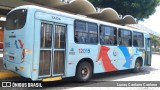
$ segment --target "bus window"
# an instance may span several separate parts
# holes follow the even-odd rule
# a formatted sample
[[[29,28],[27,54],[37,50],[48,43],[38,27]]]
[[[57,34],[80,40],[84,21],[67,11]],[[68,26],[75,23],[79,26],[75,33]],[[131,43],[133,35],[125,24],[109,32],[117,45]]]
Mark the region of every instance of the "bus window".
[[[97,24],[84,22],[82,21],[75,21],[75,34],[74,39],[75,37],[75,42],[81,44],[96,44],[98,41],[98,28]]]
[[[119,31],[119,35],[118,33],[119,37],[118,35],[119,45],[126,46],[132,46],[132,35],[131,31],[127,30],[120,29]]]
[[[51,60],[50,62],[51,58],[51,51],[45,51],[41,50],[40,55],[40,59],[39,66],[40,64],[39,68],[40,66],[39,71],[39,76],[49,75],[50,73],[50,66]]]
[[[26,22],[27,12],[27,10],[25,9],[18,9],[20,10],[16,10],[8,14],[7,17],[5,25],[6,30],[14,30],[23,28]]]
[[[117,45],[117,29],[113,27],[104,26],[100,26],[100,43],[103,45]]]
[[[65,27],[64,26],[56,25],[55,29],[56,27],[55,34],[55,47],[56,49],[60,49],[65,48]]]
[[[135,32],[133,32],[133,45],[134,47],[138,47],[138,46],[137,33]]]
[[[144,38],[143,33],[135,32],[133,32],[133,46],[136,47],[144,47]]]
[[[81,21],[75,21],[75,42],[78,43],[85,44],[86,42],[87,33],[86,28],[86,23]]]
[[[42,23],[41,26],[41,48],[51,48],[52,44],[52,24],[50,24]]]
[[[88,35],[89,37],[87,39],[87,43],[94,44],[96,44],[98,40],[97,41],[98,36],[98,32],[96,31],[98,31],[98,27],[97,24],[89,23],[88,24],[88,31],[89,31]]]

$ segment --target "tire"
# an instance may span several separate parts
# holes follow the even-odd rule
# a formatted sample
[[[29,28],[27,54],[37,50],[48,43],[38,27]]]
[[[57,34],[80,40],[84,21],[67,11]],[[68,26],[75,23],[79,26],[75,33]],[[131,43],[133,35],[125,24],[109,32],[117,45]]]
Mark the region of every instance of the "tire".
[[[141,70],[142,65],[139,59],[137,59],[135,63],[135,68],[134,66],[133,72],[136,73],[140,72]]]
[[[76,71],[76,79],[77,81],[84,82],[90,80],[90,79],[92,76],[93,70],[91,64],[87,62],[83,62],[79,64]]]

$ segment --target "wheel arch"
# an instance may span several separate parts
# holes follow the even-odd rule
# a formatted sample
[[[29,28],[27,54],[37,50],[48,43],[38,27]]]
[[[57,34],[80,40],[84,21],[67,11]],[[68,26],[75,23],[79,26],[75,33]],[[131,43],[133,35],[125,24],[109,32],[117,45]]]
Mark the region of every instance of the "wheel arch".
[[[76,66],[76,68],[75,75],[77,70],[77,69],[79,65],[83,62],[87,62],[91,64],[92,68],[92,74],[94,70],[94,64],[92,59],[90,58],[83,58],[80,60],[79,61]]]
[[[140,61],[142,67],[143,65],[143,58],[141,57],[137,57],[136,61],[134,62],[139,61]]]

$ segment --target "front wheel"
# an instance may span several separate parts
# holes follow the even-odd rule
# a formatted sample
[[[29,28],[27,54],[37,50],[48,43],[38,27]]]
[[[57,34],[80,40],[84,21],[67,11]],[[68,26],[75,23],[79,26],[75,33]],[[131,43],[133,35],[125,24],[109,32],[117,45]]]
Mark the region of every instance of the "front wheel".
[[[140,60],[136,60],[135,66],[133,70],[134,73],[136,73],[140,72],[141,68],[141,64]]]
[[[82,81],[87,81],[91,78],[92,74],[92,67],[90,63],[86,62],[83,62],[79,64],[76,71],[76,79],[79,81],[84,82]]]

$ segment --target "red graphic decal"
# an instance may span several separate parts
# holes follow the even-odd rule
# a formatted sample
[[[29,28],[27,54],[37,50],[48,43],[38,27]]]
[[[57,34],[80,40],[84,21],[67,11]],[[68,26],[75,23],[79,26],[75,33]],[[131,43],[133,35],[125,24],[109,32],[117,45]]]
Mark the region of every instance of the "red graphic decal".
[[[20,48],[23,49],[23,44],[21,40],[18,40],[20,45]]]
[[[112,64],[110,59],[108,55],[109,54],[107,54],[110,49],[110,48],[103,46],[101,46],[100,49],[100,51],[98,59],[96,62],[97,62],[101,59],[102,59],[103,67],[104,65],[105,72],[114,71],[116,71],[117,70],[113,64]]]
[[[25,55],[25,49],[22,50],[22,55],[21,59],[24,59]]]
[[[24,59],[25,55],[25,49],[23,47],[24,45],[21,40],[18,40],[18,41],[20,45],[21,50],[22,48],[22,54],[21,59]]]

